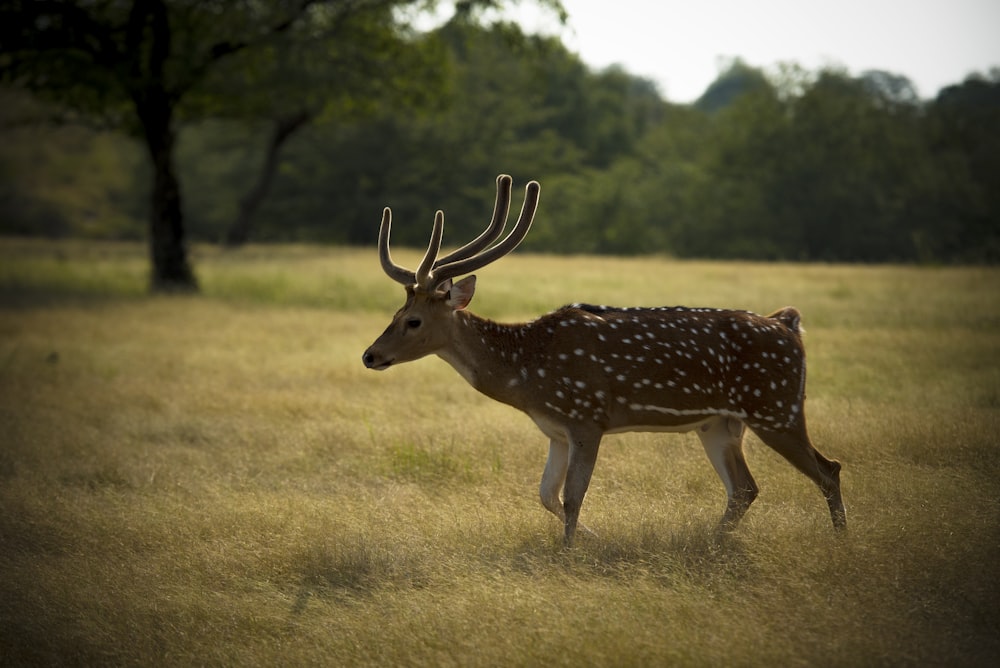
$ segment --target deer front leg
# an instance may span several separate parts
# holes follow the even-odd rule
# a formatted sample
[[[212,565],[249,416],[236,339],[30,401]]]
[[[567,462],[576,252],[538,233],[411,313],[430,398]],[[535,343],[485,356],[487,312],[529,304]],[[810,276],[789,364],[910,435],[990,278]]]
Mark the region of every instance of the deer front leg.
[[[579,513],[591,479],[599,448],[601,434],[571,435],[568,443],[569,459],[563,493],[563,507],[565,515],[564,547],[571,547],[573,542],[578,522]]]
[[[746,425],[736,418],[719,417],[701,425],[697,432],[709,459],[726,488],[728,498],[726,510],[720,522],[720,527],[724,529],[734,529],[758,494],[758,488],[746,464],[742,448],[742,440]]]

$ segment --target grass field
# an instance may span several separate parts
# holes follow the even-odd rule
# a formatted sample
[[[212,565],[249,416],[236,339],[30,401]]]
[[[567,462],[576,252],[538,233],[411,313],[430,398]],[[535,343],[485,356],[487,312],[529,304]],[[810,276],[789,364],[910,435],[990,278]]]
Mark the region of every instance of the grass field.
[[[256,246],[233,254],[199,247],[194,256],[203,290],[197,297],[144,297],[146,258],[140,245],[0,241],[0,665],[777,665],[999,665],[1000,650],[1000,269],[753,264],[512,256],[481,272],[473,311],[502,320],[525,319],[572,301],[633,305],[726,306],[766,312],[791,303],[803,311],[810,373],[807,410],[816,447],[842,462],[850,531],[835,537],[820,492],[778,456],[748,435],[746,451],[762,493],[735,534],[719,538],[713,530],[726,502],[724,492],[694,435],[629,434],[606,439],[581,518],[598,536],[580,535],[574,550],[561,549],[561,528],[535,497],[548,443],[527,417],[478,395],[439,359],[426,359],[379,374],[365,370],[359,357],[402,302],[402,290],[381,273],[374,250]]]

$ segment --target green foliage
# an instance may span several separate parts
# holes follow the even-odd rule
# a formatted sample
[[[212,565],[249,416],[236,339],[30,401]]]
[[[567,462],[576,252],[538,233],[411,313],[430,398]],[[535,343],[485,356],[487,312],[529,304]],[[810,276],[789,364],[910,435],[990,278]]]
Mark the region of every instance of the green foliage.
[[[652,84],[617,67],[595,73],[554,38],[525,34],[513,23],[485,21],[494,2],[464,4],[450,21],[428,34],[415,34],[381,3],[370,12],[343,15],[323,2],[278,41],[222,59],[191,87],[177,111],[184,119],[177,154],[188,231],[195,240],[220,241],[252,213],[252,240],[373,245],[382,206],[393,207],[396,245],[423,247],[435,209],[447,212],[445,244],[455,245],[477,234],[490,215],[495,175],[509,172],[519,185],[536,178],[544,187],[538,221],[524,248],[555,253],[664,254],[686,257],[920,263],[997,262],[1000,257],[1000,74],[996,71],[946,88],[933,100],[921,101],[905,76],[874,70],[856,77],[833,68],[810,73],[790,64],[768,73],[734,59],[694,106],[674,105],[662,99]],[[141,208],[135,193],[147,191],[131,174],[148,178],[125,146],[82,132],[76,144],[54,130],[42,138],[42,154],[29,171],[22,169],[35,136],[9,129],[12,141],[0,149],[5,232],[135,237]],[[100,167],[65,183],[65,174],[92,160]],[[239,20],[221,37],[240,42]],[[109,153],[122,155],[118,173]]]
[[[194,292],[198,284],[187,258],[182,194],[175,168],[177,121],[185,117],[198,119],[226,117],[255,121],[265,118],[274,125],[259,178],[240,203],[240,215],[225,236],[236,244],[245,241],[250,217],[271,186],[279,149],[289,136],[319,114],[358,115],[389,91],[418,99],[437,82],[430,50],[413,48],[402,14],[415,0],[361,0],[347,3],[316,0],[284,3],[257,3],[175,0],[141,0],[93,3],[80,0],[63,2],[21,2],[0,4],[0,80],[58,105],[60,112],[78,114],[143,139],[152,167],[149,226],[152,289],[173,292]],[[479,4],[498,5],[492,1],[463,3],[466,10]],[[547,0],[543,3],[561,11],[558,0]]]
[[[45,127],[29,121],[48,112],[48,107],[39,104],[23,93],[9,89],[0,89],[0,128],[4,128],[0,148],[0,234],[30,236],[134,239],[142,237],[142,226],[139,221],[143,208],[144,184],[137,184],[137,178],[148,173],[140,147],[133,141],[119,134],[73,125]]]
[[[722,110],[730,106],[740,98],[752,93],[770,93],[774,87],[761,70],[748,65],[739,58],[735,58],[725,67],[694,104],[696,108],[710,113]]]

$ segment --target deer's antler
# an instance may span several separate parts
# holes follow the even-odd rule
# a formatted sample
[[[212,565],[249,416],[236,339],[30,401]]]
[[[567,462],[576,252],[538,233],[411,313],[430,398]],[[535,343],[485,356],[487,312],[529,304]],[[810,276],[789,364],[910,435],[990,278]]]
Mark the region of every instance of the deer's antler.
[[[436,268],[449,263],[465,259],[479,253],[500,237],[504,229],[509,213],[511,198],[512,179],[509,175],[501,174],[496,179],[497,192],[492,220],[486,230],[476,239],[457,250],[434,262],[434,267]]]
[[[389,240],[391,224],[391,209],[384,209],[379,238],[379,256],[384,271],[392,279],[407,286],[415,286],[422,291],[430,291],[447,279],[474,271],[493,262],[514,250],[524,238],[529,230],[537,207],[540,187],[536,181],[527,183],[525,199],[517,222],[509,234],[497,245],[489,247],[502,234],[509,211],[512,180],[509,175],[500,175],[497,179],[497,193],[493,217],[487,229],[472,241],[441,259],[437,258],[443,233],[444,215],[442,211],[436,211],[430,242],[416,273],[393,262],[389,249]]]

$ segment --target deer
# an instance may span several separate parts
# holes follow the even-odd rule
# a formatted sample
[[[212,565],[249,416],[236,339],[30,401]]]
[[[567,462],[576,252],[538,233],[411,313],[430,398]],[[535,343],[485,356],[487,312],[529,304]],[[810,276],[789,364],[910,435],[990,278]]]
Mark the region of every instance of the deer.
[[[447,362],[477,391],[524,412],[550,441],[539,489],[541,504],[563,522],[563,545],[572,547],[578,526],[580,513],[604,435],[634,431],[695,432],[725,489],[728,500],[718,528],[733,531],[760,491],[744,459],[743,438],[747,428],[817,485],[827,502],[835,530],[846,530],[846,512],[841,493],[839,462],[822,456],[809,439],[804,411],[806,369],[800,312],[789,306],[765,316],[742,310],[680,307],[618,307],[573,303],[526,323],[500,324],[468,311],[477,280],[473,273],[512,252],[528,234],[537,208],[541,186],[535,181],[528,182],[520,214],[512,230],[501,240],[510,209],[512,177],[499,174],[493,217],[483,234],[439,259],[445,214],[437,210],[427,250],[415,271],[394,263],[390,252],[391,208],[384,208],[378,238],[378,252],[383,272],[405,287],[406,300],[384,331],[361,356],[366,368],[379,371],[433,354]]]

